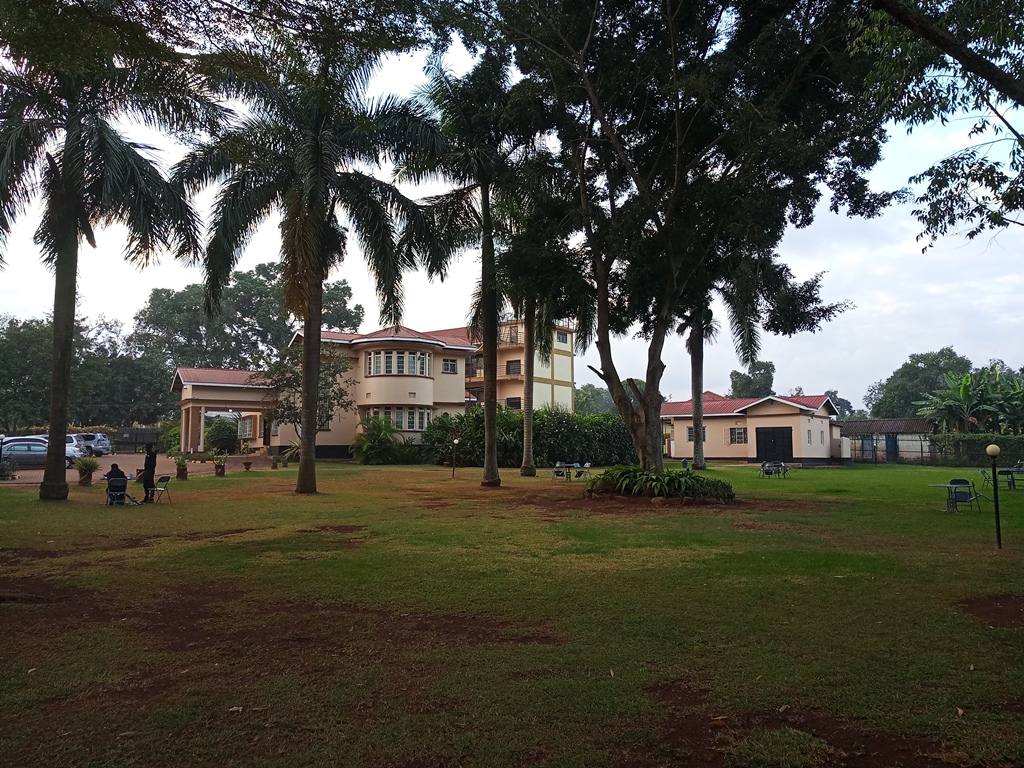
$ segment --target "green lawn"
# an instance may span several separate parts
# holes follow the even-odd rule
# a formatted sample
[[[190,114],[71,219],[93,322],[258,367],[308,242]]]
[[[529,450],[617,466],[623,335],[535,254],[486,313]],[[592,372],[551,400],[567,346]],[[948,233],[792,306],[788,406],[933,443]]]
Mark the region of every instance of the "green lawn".
[[[318,497],[294,496],[294,469],[172,481],[173,503],[136,508],[105,508],[101,488],[75,489],[68,504],[41,505],[31,491],[0,489],[0,765],[214,765],[489,766],[912,766],[1024,764],[1024,604],[1006,596],[995,606],[982,598],[1024,592],[1024,491],[1001,493],[1004,550],[996,551],[992,504],[961,515],[943,514],[944,492],[927,484],[980,475],[976,471],[886,466],[794,471],[786,480],[758,479],[755,467],[720,467],[709,471],[735,485],[737,504],[682,507],[582,499],[582,485],[523,478],[506,469],[501,490],[479,488],[479,470],[448,471],[430,467],[375,468],[323,463]],[[986,614],[980,621],[961,605],[971,600]]]

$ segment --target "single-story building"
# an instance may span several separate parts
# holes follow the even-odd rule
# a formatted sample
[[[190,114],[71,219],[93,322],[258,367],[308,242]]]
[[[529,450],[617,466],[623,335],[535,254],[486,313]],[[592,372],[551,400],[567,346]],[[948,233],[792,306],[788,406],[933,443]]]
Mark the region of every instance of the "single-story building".
[[[827,395],[798,396],[773,395],[760,398],[727,398],[712,392],[705,392],[703,397],[704,417],[704,451],[706,459],[745,461],[752,463],[767,461],[782,461],[809,466],[822,466],[832,463],[850,462],[850,440],[843,440],[838,424],[833,418],[839,413]],[[692,460],[694,436],[692,400],[681,402],[665,402],[660,411],[665,433],[665,455],[671,458]]]
[[[847,420],[838,422],[842,435],[852,442],[852,460],[880,463],[928,463],[932,457],[931,437],[936,431],[936,424],[927,418],[914,417],[910,418]]]

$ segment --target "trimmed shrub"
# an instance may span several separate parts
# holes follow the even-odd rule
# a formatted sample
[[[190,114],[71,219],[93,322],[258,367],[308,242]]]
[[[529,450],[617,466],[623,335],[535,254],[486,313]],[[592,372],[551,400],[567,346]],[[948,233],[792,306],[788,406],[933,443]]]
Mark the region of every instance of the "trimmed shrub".
[[[229,454],[237,454],[240,446],[238,435],[238,425],[236,421],[229,419],[217,418],[212,420],[206,430],[206,443],[213,449]]]
[[[168,454],[173,451],[180,450],[181,429],[179,424],[175,424],[164,431],[161,436],[160,443],[160,448],[161,452]]]
[[[594,493],[613,493],[618,495],[706,498],[729,500],[736,498],[731,483],[715,478],[711,478],[690,470],[668,470],[661,472],[647,472],[637,465],[614,466],[594,477],[588,482],[585,490]]]
[[[986,448],[992,444],[998,445],[1001,451],[997,461],[1000,466],[1010,466],[1024,459],[1024,436],[1018,435],[959,433],[943,433],[931,436],[932,446],[939,452],[941,464],[948,466],[964,466],[987,467],[991,466],[991,458],[986,453]]]

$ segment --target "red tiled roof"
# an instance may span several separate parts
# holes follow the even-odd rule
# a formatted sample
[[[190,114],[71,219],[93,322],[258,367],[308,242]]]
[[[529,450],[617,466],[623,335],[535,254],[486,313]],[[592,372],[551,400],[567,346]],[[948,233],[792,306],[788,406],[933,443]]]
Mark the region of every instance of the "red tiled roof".
[[[254,376],[259,377],[262,372],[233,369],[187,368],[180,367],[176,369],[171,391],[179,390],[182,385],[202,384],[216,386],[243,386],[266,387],[266,383],[260,383],[258,378],[253,380]]]
[[[476,342],[471,339],[467,328],[463,326],[454,328],[431,331],[428,331],[429,335],[460,341],[463,345],[475,346]]]
[[[705,392],[704,397],[704,416],[710,416],[738,414],[755,404],[768,400],[773,400],[791,404],[801,408],[816,410],[820,408],[828,401],[828,397],[824,395],[806,396],[788,396],[774,395],[767,398],[726,398],[711,392]],[[667,402],[662,405],[661,412],[661,417],[685,417],[692,416],[692,399],[681,402]]]
[[[397,325],[380,329],[367,334],[330,331],[321,331],[321,337],[322,341],[353,344],[361,342],[386,339],[399,339],[418,340],[448,347],[474,347],[472,343],[467,340],[464,331],[462,336],[443,335],[447,332],[439,332],[425,333],[401,325]],[[303,332],[300,328],[293,334],[292,343],[299,341],[303,338]]]
[[[327,341],[351,341],[361,338],[361,334],[348,332],[326,331],[321,331],[321,339]],[[298,335],[302,336],[302,330],[298,331]]]

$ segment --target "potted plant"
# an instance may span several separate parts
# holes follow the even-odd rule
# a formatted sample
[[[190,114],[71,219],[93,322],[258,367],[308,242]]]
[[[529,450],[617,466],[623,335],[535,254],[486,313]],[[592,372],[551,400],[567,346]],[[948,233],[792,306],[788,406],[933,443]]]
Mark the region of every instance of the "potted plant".
[[[210,453],[214,465],[215,475],[221,477],[225,476],[226,470],[226,452],[220,449],[216,449]]]
[[[84,486],[91,486],[93,479],[93,473],[100,469],[100,463],[96,458],[89,456],[84,456],[76,460],[73,467],[79,471],[79,485]]]
[[[277,454],[271,454],[270,458],[271,464],[271,469],[274,470],[278,469],[278,463],[279,459]]]
[[[175,462],[176,468],[176,480],[188,480],[188,464],[187,457],[180,452],[175,451],[169,454],[169,457]]]
[[[242,463],[244,470],[244,471],[249,472],[254,461],[250,460],[243,460]]]
[[[287,467],[291,461],[295,461],[299,459],[301,448],[301,443],[297,440],[293,440],[285,450],[281,453],[281,459],[283,466]]]

